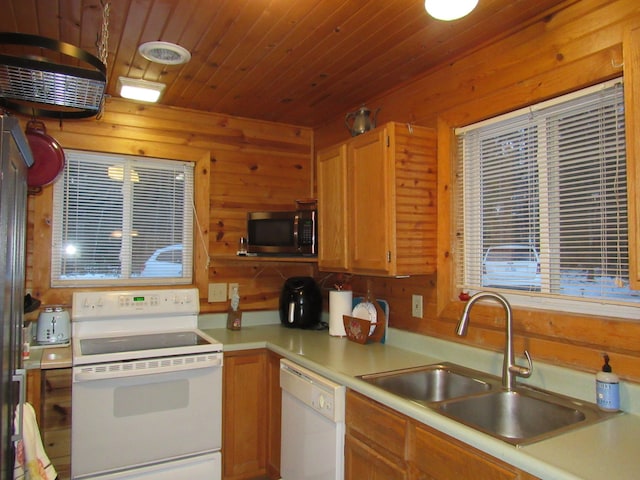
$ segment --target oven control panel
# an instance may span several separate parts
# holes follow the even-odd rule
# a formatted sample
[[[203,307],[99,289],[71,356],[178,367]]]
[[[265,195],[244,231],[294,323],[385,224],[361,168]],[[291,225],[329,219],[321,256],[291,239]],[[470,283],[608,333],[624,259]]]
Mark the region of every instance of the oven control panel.
[[[199,313],[199,294],[196,288],[186,289],[123,291],[73,292],[72,317],[76,319],[121,317],[174,314],[179,315],[190,315]]]

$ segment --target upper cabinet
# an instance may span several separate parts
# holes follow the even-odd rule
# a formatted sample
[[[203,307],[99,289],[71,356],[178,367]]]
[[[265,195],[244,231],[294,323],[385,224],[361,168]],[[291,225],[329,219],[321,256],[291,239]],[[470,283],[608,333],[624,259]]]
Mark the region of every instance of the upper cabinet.
[[[319,233],[319,251],[318,264],[320,270],[383,276],[402,276],[434,273],[436,268],[437,184],[436,173],[436,132],[432,129],[391,122],[336,146],[318,151],[317,162]]]
[[[629,256],[629,277],[631,287],[636,290],[640,289],[640,137],[638,131],[640,123],[640,25],[633,25],[625,30],[623,45],[624,66],[625,98],[625,109],[627,161],[628,216]]]

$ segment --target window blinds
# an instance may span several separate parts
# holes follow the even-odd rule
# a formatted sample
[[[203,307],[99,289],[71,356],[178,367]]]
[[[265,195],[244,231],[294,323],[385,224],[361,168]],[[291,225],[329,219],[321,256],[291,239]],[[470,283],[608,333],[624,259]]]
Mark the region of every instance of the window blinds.
[[[52,286],[82,285],[147,284],[174,283],[190,283],[192,276],[193,194],[193,163],[69,150],[65,150],[66,164],[63,176],[55,183],[52,261]]]
[[[640,293],[628,289],[628,262],[625,133],[622,82],[618,80],[491,120],[457,130],[458,154],[456,213],[456,250],[458,287],[475,290],[488,286],[514,291],[523,291],[577,298],[639,302]],[[495,251],[515,251],[510,247],[528,248],[539,255],[535,273],[530,268],[528,280],[524,281],[525,262],[514,257],[500,263],[493,261]],[[496,268],[500,270],[499,284],[490,272]]]

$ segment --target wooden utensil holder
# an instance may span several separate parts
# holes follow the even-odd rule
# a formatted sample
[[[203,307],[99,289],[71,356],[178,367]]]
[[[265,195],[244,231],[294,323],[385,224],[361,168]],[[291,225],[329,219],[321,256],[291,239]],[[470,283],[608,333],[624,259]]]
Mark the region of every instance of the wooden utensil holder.
[[[357,343],[362,344],[373,343],[380,342],[384,335],[385,327],[385,319],[384,314],[376,301],[375,303],[376,309],[378,312],[377,320],[374,326],[373,333],[369,334],[372,325],[371,321],[347,315],[343,315],[343,320],[346,334],[348,339]]]

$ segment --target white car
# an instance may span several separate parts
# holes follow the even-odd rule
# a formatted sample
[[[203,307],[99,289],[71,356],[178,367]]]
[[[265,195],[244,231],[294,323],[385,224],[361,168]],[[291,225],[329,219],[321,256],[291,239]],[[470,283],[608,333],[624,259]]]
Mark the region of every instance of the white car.
[[[539,291],[541,286],[540,263],[539,254],[534,246],[525,244],[509,244],[489,247],[483,259],[482,285],[492,287],[509,287],[519,289],[535,290]]]
[[[182,263],[183,253],[182,244],[178,244],[161,248],[155,251],[145,263],[144,268],[141,273],[141,277],[181,277],[183,269]]]

